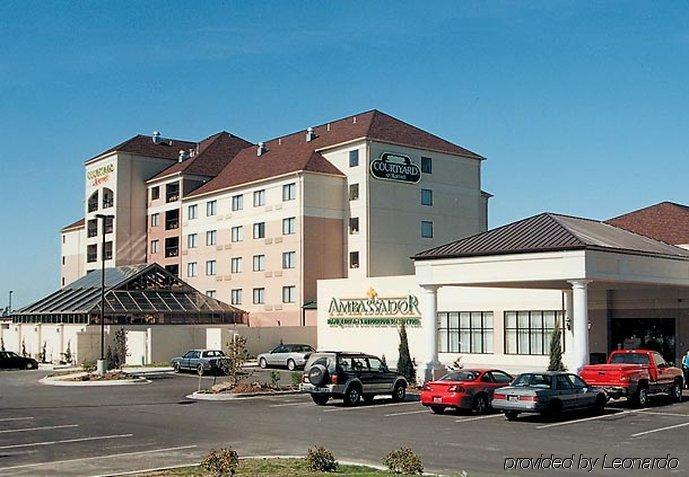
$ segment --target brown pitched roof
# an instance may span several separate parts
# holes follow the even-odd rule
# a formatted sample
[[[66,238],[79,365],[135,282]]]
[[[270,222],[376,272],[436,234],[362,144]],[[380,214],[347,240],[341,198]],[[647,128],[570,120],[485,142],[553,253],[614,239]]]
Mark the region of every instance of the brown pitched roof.
[[[689,244],[689,206],[666,201],[607,220],[606,223],[658,240],[674,245]]]
[[[85,220],[86,219],[82,218],[62,228],[61,231],[66,231],[72,229],[74,229],[83,228],[85,224]]]
[[[585,249],[610,250],[640,254],[679,257],[689,259],[689,251],[599,221],[550,213],[542,213],[507,225],[421,252],[412,258],[417,260],[510,254]]]
[[[358,139],[369,139],[426,149],[478,159],[484,159],[479,155],[377,110],[372,110],[313,127],[316,137],[312,141],[306,142],[306,129],[265,142],[268,151],[258,158],[256,154],[256,147],[251,147],[241,151],[219,175],[193,192],[189,196],[202,194],[291,172],[303,170],[344,175],[317,152],[342,143]]]
[[[250,142],[224,131],[222,131],[203,140],[194,147],[195,155],[189,159],[174,164],[159,173],[150,180],[154,180],[169,176],[178,173],[182,173],[203,176],[215,177],[242,149],[252,146]]]
[[[196,147],[196,143],[188,141],[173,139],[165,139],[158,144],[155,144],[150,136],[142,135],[138,135],[92,157],[89,161],[98,157],[114,152],[124,152],[149,157],[171,159],[177,159],[180,150],[183,149],[187,150],[193,147]]]

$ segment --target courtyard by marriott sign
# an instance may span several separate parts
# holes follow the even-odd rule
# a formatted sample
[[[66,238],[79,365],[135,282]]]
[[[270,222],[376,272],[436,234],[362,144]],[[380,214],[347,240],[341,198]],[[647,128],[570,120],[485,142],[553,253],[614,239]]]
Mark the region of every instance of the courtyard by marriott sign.
[[[419,182],[421,177],[421,172],[419,167],[411,162],[411,159],[407,156],[395,153],[385,152],[377,159],[371,162],[370,169],[372,176],[378,179],[414,184]]]
[[[86,174],[88,183],[92,187],[96,187],[108,181],[111,175],[115,170],[115,165],[112,163],[106,165],[100,166],[94,169],[89,170]]]
[[[329,305],[327,324],[331,326],[350,327],[386,327],[397,326],[403,323],[407,325],[416,327],[421,325],[420,312],[418,306],[418,298],[412,294],[404,297],[379,297],[375,290],[369,289],[366,298],[348,298],[340,299],[333,297]]]

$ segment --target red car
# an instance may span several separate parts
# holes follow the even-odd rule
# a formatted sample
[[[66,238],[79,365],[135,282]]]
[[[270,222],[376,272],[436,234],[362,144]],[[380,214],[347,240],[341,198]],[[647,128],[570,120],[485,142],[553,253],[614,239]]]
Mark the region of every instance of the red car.
[[[429,407],[435,413],[439,414],[444,412],[446,408],[474,410],[478,413],[484,413],[489,410],[494,390],[509,385],[514,378],[504,371],[487,369],[463,369],[458,371],[450,372],[438,380],[429,382],[424,386],[420,395],[421,404]]]

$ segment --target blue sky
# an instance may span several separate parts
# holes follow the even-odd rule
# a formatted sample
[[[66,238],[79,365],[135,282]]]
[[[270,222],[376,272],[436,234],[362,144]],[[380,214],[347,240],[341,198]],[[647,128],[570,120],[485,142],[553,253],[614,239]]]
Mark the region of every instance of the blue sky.
[[[689,147],[689,5],[686,1],[636,2],[493,1],[489,2],[100,2],[18,2],[0,1],[0,125],[1,163],[0,306],[5,306],[8,289],[15,290],[15,305],[25,304],[59,285],[59,229],[83,214],[83,161],[131,135],[159,130],[171,137],[196,140],[225,129],[255,142],[366,109],[377,108],[485,155],[483,187],[495,195],[490,210],[491,227],[546,210],[603,219],[665,199],[688,203]]]

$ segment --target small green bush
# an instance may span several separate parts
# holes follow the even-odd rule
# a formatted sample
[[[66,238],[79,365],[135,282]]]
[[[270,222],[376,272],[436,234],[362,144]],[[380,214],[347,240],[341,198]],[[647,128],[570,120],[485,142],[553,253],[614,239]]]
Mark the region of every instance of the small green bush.
[[[308,449],[305,459],[310,470],[316,472],[335,472],[339,465],[335,459],[331,451],[321,446],[314,446]]]
[[[231,448],[221,448],[217,450],[212,448],[209,453],[205,455],[200,466],[214,477],[229,477],[235,475],[238,464],[238,455],[236,451]]]
[[[395,474],[422,475],[424,468],[421,458],[408,447],[404,446],[398,449],[392,451],[383,459],[383,464],[388,467],[389,471]]]
[[[96,361],[90,360],[92,361],[87,361],[82,364],[82,367],[85,372],[92,372],[96,371],[97,368]]]
[[[293,371],[291,374],[291,378],[292,386],[293,388],[298,389],[301,383],[302,379],[302,373],[298,371]]]
[[[280,373],[280,372],[276,370],[272,370],[270,374],[270,387],[273,389],[279,389],[279,382],[281,378]]]

